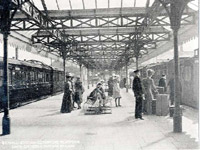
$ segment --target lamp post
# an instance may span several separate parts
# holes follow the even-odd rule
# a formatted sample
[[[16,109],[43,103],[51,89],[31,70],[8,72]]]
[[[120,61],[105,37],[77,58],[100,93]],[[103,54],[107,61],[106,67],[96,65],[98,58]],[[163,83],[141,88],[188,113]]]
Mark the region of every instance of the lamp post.
[[[138,68],[138,56],[134,57],[136,58],[136,71]]]
[[[79,66],[80,72],[80,78],[83,83],[82,74],[82,64],[80,62]]]
[[[89,80],[89,65],[87,68],[87,78],[88,88],[89,90],[89,85],[90,81]]]
[[[160,2],[164,7],[168,14],[169,15],[171,28],[173,32],[174,48],[174,71],[175,75],[174,80],[175,88],[174,93],[175,93],[174,97],[175,101],[175,109],[173,119],[173,131],[176,132],[182,132],[182,114],[180,106],[180,86],[179,81],[180,83],[179,76],[179,61],[178,42],[178,32],[180,28],[181,22],[181,18],[184,10],[186,6],[190,0],[170,0],[166,2],[164,1],[166,0],[159,0]],[[168,4],[169,6],[169,7],[167,6]]]
[[[2,135],[5,135],[10,134],[10,125],[9,108],[9,91],[8,74],[8,36],[10,33],[11,21],[14,16],[15,12],[16,14],[16,9],[11,15],[11,8],[12,10],[11,4],[11,0],[4,0],[0,1],[0,22],[0,28],[3,35],[3,73],[3,95],[2,102],[3,106],[4,114],[2,121]]]
[[[66,62],[67,54],[66,56],[67,52],[66,54],[66,49],[63,45],[61,53],[63,60],[63,65],[64,79],[64,84],[66,80]]]

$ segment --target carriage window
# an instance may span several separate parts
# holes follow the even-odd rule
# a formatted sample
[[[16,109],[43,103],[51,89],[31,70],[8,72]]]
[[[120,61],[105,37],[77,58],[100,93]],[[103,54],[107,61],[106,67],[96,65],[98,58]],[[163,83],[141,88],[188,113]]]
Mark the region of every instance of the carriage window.
[[[38,71],[35,71],[34,74],[35,77],[33,78],[35,78],[35,82],[38,82]]]
[[[43,74],[44,73],[40,72],[38,74],[38,82],[43,82]]]
[[[3,71],[4,70],[0,69],[0,86],[4,85],[3,84]]]
[[[12,85],[12,79],[13,81],[12,76],[12,69],[9,69],[9,76],[8,81],[9,79],[8,83],[9,81],[9,85]]]
[[[30,72],[28,71],[26,71],[26,82],[27,84],[30,83]]]
[[[192,74],[191,69],[191,67],[187,66],[186,65],[184,72],[184,77],[185,81],[190,81],[192,79],[192,75],[190,74]]]
[[[22,73],[22,84],[24,84],[25,86],[26,82],[26,72],[24,71],[22,71],[21,75]]]
[[[34,72],[32,70],[30,73],[30,79],[33,84],[34,81]]]
[[[62,73],[58,74],[61,76],[59,78],[61,82],[62,80]]]
[[[46,75],[43,71],[43,77],[42,80],[43,78],[42,82],[46,82]]]
[[[17,66],[13,72],[13,84],[16,86],[20,86],[21,82],[22,82],[21,75],[21,71],[19,67],[18,68]]]
[[[50,80],[50,76],[48,72],[46,75],[46,82],[49,82]]]

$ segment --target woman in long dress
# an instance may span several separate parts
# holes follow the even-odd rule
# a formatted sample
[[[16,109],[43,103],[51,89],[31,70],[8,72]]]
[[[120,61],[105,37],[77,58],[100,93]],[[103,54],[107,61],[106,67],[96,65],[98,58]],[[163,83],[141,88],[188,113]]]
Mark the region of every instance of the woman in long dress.
[[[78,77],[75,83],[75,101],[78,105],[78,109],[82,108],[81,107],[82,100],[82,96],[84,92],[84,87],[82,86],[82,82],[81,82],[79,77]]]
[[[122,106],[120,104],[121,95],[120,92],[119,81],[117,76],[116,75],[113,81],[113,98],[115,99],[115,103],[116,107],[120,106],[118,107]]]
[[[72,110],[72,90],[71,79],[71,75],[69,74],[66,75],[66,80],[64,88],[64,92],[61,108],[61,113],[70,113]]]
[[[148,69],[147,72],[147,78],[143,80],[143,83],[145,91],[146,107],[146,114],[151,115],[152,113],[152,104],[153,96],[152,91],[156,92],[157,93],[158,93],[156,87],[154,83],[154,79],[153,81],[152,77],[154,73],[155,72],[151,69]]]

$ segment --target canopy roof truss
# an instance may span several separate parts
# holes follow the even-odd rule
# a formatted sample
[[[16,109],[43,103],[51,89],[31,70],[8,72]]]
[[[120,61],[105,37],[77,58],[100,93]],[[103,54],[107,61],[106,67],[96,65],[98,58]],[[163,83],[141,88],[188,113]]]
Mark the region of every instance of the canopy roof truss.
[[[141,56],[148,53],[148,49],[156,49],[158,43],[165,41],[170,39],[170,31],[165,28],[166,26],[170,26],[169,18],[166,12],[158,0],[155,0],[152,6],[148,8],[148,0],[146,6],[147,7],[131,7],[123,8],[121,3],[121,8],[109,8],[109,0],[108,3],[108,8],[85,9],[85,5],[84,0],[82,0],[83,9],[73,10],[71,5],[71,1],[69,0],[71,10],[48,10],[44,0],[42,2],[44,9],[43,11],[39,10],[33,3],[28,0],[12,0],[13,7],[18,7],[19,10],[13,19],[11,25],[11,31],[23,33],[23,31],[33,31],[33,34],[29,38],[32,40],[33,44],[40,43],[44,44],[47,48],[49,52],[56,53],[61,56],[65,53],[68,59],[73,59],[86,66],[92,68],[101,68],[106,69],[123,67],[132,57]],[[183,25],[189,25],[195,23],[195,12],[191,9],[188,6],[184,11],[181,23]],[[95,5],[97,8],[97,1],[95,1]]]

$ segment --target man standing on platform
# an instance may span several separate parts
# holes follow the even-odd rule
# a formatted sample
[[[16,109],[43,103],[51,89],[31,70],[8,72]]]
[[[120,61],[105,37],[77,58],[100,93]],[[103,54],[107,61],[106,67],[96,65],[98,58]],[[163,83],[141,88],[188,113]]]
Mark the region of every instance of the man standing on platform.
[[[142,117],[142,103],[144,95],[143,91],[142,84],[140,77],[140,72],[139,70],[135,70],[134,73],[135,74],[132,86],[132,89],[134,93],[136,101],[135,110],[135,117],[136,119],[140,118],[141,120],[145,120]]]
[[[159,81],[159,85],[157,86],[162,87],[164,88],[164,93],[166,93],[166,86],[167,88],[166,81],[166,75],[164,73]]]

